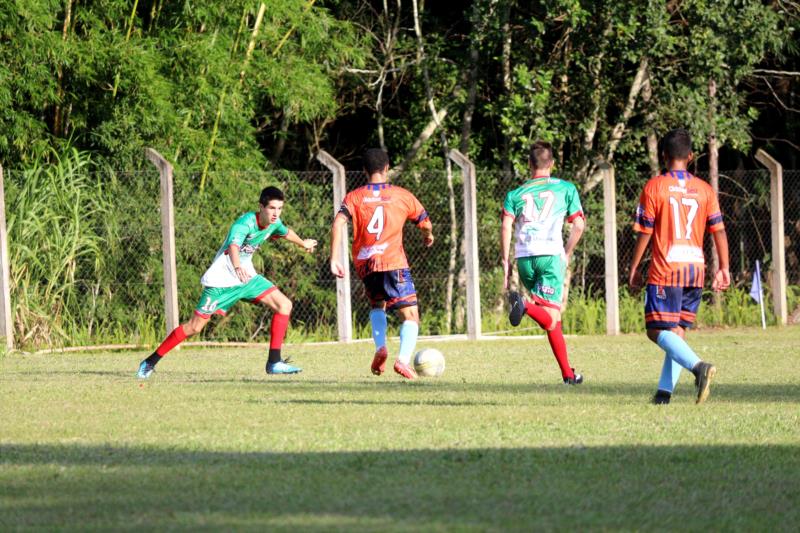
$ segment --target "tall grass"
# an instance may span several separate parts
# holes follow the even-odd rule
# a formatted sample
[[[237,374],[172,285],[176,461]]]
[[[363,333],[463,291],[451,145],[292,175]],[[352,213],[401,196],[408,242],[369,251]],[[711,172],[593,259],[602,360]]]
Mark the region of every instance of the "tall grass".
[[[71,343],[76,327],[92,331],[91,294],[100,290],[91,274],[102,269],[105,260],[104,247],[106,242],[113,237],[109,229],[112,207],[100,181],[87,171],[91,163],[88,156],[73,150],[60,157],[55,154],[56,164],[37,162],[10,182],[9,192],[8,227],[13,313],[17,342],[26,345]]]

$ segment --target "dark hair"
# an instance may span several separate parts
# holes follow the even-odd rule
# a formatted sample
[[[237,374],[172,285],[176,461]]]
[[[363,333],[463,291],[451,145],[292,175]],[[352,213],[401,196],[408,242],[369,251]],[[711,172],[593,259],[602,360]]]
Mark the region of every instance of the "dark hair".
[[[363,163],[364,169],[369,175],[382,171],[389,163],[389,156],[385,150],[378,148],[370,148],[365,151],[363,157]]]
[[[539,140],[534,142],[531,146],[529,154],[529,161],[533,168],[537,168],[541,169],[546,168],[549,163],[553,161],[553,149],[552,144],[544,141]]]
[[[688,131],[682,128],[678,128],[670,131],[664,136],[661,142],[661,150],[667,160],[687,160],[692,149],[692,142],[691,137]]]
[[[263,206],[267,206],[271,200],[277,200],[284,201],[284,194],[281,190],[276,187],[272,186],[268,186],[262,190],[260,197],[259,203]]]

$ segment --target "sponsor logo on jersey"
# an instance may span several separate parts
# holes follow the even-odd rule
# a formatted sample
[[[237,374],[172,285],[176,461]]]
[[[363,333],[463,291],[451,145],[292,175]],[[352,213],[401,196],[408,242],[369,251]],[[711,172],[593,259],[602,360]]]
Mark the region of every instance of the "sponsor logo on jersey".
[[[359,251],[357,258],[359,260],[365,260],[375,255],[383,254],[388,247],[389,243],[384,243],[384,244],[362,247]]]
[[[665,290],[663,286],[658,286],[656,292],[656,298],[662,300],[666,300],[667,296]]]
[[[549,295],[554,295],[555,293],[555,288],[548,286],[538,284],[536,288],[538,291],[544,294]]]
[[[377,197],[365,197],[362,199],[362,203],[370,203],[383,202],[387,202],[391,201],[389,197],[384,197],[381,196]],[[375,191],[373,192],[377,192],[379,191]]]
[[[248,254],[253,254],[258,250],[259,246],[260,245],[244,244],[241,248],[241,253]]]

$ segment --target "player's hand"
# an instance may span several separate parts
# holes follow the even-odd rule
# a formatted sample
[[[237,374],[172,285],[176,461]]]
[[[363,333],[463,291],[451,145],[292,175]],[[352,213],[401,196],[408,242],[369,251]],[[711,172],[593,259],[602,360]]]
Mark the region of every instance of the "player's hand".
[[[632,293],[636,293],[643,285],[643,277],[639,269],[631,271],[629,275],[629,286]]]
[[[508,289],[509,279],[510,268],[510,264],[508,260],[509,259],[501,259],[502,264],[503,268],[503,289],[506,290]]]
[[[428,233],[426,233],[423,237],[423,241],[425,246],[427,247],[431,247],[434,242],[434,237],[432,232]]]
[[[712,283],[712,289],[716,292],[728,289],[730,285],[730,274],[729,269],[721,269],[717,271],[717,272]]]
[[[345,274],[344,268],[342,264],[337,261],[330,261],[330,270],[333,275],[339,278],[343,278]]]
[[[247,283],[250,279],[251,277],[248,272],[246,272],[240,265],[239,267],[235,267],[234,271],[238,279],[243,283]]]
[[[317,240],[311,239],[304,239],[303,242],[303,246],[306,251],[310,253],[312,253],[317,245],[318,244]]]

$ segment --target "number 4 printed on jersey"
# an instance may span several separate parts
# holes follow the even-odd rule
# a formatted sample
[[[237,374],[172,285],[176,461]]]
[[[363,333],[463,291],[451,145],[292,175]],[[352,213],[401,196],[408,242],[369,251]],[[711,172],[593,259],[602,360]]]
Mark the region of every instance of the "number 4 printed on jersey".
[[[552,191],[546,190],[538,193],[538,198],[543,201],[543,207],[541,211],[539,211],[534,200],[533,194],[525,194],[521,196],[525,203],[523,215],[526,221],[535,222],[540,222],[547,219],[550,215],[555,201],[555,195]]]
[[[367,232],[376,235],[375,240],[379,241],[384,228],[384,206],[377,206],[377,207],[367,226]]]

